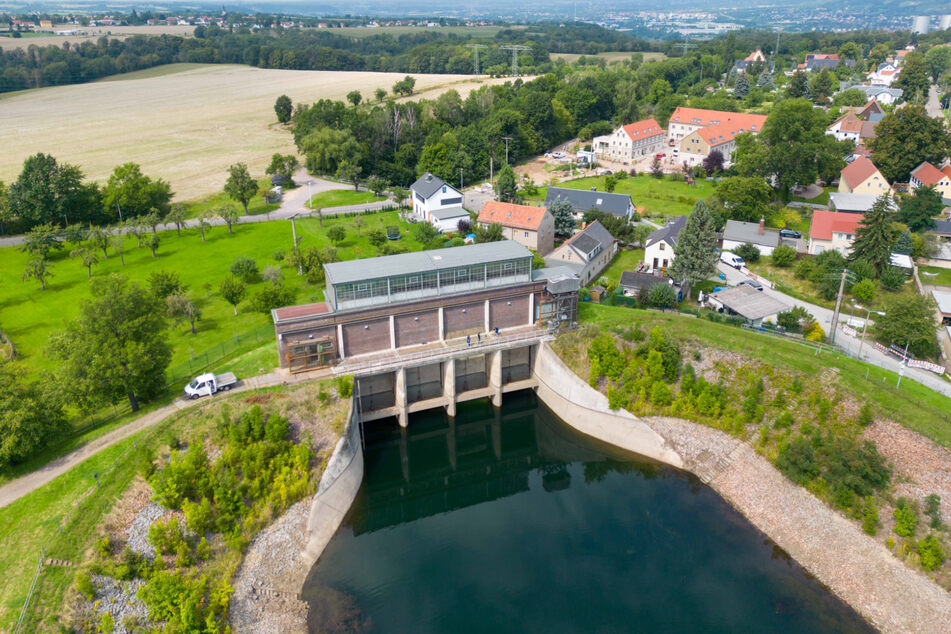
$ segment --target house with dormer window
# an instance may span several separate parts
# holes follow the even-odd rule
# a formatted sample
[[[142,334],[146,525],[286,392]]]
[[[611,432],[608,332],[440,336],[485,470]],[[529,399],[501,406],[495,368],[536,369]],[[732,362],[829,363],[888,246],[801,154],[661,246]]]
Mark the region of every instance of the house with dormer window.
[[[417,218],[430,222],[434,221],[433,212],[451,208],[461,208],[463,203],[463,195],[460,191],[429,172],[425,172],[411,187],[412,205],[413,213]]]

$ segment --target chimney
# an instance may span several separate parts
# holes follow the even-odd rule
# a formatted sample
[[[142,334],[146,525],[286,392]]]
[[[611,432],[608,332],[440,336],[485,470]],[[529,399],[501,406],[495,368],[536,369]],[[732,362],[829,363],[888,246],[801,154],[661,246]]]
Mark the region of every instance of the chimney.
[[[764,217],[761,217],[759,224],[758,231],[759,235],[763,235],[764,233],[764,229],[765,221]]]

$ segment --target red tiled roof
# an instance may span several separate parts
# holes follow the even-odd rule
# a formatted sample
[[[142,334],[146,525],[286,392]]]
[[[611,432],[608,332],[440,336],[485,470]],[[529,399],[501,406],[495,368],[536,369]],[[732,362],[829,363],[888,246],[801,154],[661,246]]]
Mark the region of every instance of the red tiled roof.
[[[816,210],[813,212],[810,229],[810,238],[826,240],[831,240],[833,232],[855,234],[863,219],[863,215],[854,213],[836,212],[824,210]]]
[[[651,118],[623,126],[625,133],[633,140],[637,140],[644,138],[660,135],[665,135],[665,131],[658,124],[655,119]]]
[[[477,221],[481,223],[495,223],[508,227],[537,231],[547,210],[543,207],[539,207],[494,201],[486,201],[478,217]]]
[[[697,125],[705,127],[730,122],[740,123],[740,127],[759,132],[766,119],[766,115],[759,115],[702,109],[683,107],[677,107],[668,121],[675,123]],[[751,125],[756,125],[754,130]]]
[[[288,319],[313,316],[329,313],[330,309],[327,303],[322,302],[293,306],[276,309],[275,312],[277,319]]]
[[[862,122],[854,112],[850,110],[841,116],[829,126],[831,128],[838,124],[840,132],[849,132],[860,133],[862,126]]]
[[[950,178],[951,178],[951,164],[944,166],[940,171],[944,174]]]
[[[841,178],[853,189],[862,184],[878,170],[874,164],[867,158],[863,156],[858,158],[844,168],[841,172]]]
[[[720,124],[712,125],[703,128],[697,132],[703,138],[713,147],[733,140],[736,135],[745,132],[759,133],[766,119],[766,115],[749,115],[747,114]]]
[[[915,178],[925,186],[930,186],[937,185],[943,179],[949,177],[930,163],[926,161],[922,163],[911,172],[911,176]]]

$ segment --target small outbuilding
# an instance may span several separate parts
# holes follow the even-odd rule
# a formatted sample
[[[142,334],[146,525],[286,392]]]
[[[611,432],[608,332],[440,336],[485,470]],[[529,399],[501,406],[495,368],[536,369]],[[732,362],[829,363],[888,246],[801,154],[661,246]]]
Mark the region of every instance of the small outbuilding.
[[[589,295],[592,302],[600,303],[605,297],[607,293],[606,288],[601,285],[595,285],[589,289]]]
[[[470,217],[469,212],[460,206],[449,207],[430,210],[429,214],[430,222],[442,233],[457,231],[459,221],[464,219],[469,221]]]
[[[932,290],[932,295],[937,305],[938,310],[941,314],[943,324],[951,326],[951,291]]]
[[[620,277],[619,286],[622,290],[623,295],[629,297],[641,297],[643,293],[647,293],[655,286],[666,284],[673,286],[677,293],[677,302],[682,301],[683,295],[681,288],[676,284],[672,278],[665,276],[660,276],[632,271],[624,271]]]
[[[722,312],[726,312],[740,316],[753,326],[760,326],[765,321],[774,321],[777,314],[789,310],[789,306],[762,291],[758,290],[747,284],[742,284],[737,286],[711,293],[707,298],[707,302],[714,308]]]

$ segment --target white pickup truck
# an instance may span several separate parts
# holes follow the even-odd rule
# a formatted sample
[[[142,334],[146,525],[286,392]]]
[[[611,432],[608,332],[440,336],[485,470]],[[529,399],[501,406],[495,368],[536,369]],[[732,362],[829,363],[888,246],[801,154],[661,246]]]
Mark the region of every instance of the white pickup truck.
[[[184,389],[186,397],[192,399],[196,399],[202,396],[209,396],[221,391],[227,391],[237,384],[237,379],[232,371],[218,375],[211,373],[206,373],[198,376],[189,383]]]

